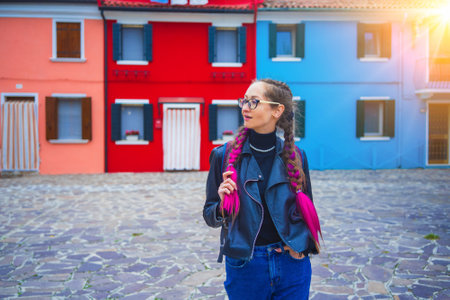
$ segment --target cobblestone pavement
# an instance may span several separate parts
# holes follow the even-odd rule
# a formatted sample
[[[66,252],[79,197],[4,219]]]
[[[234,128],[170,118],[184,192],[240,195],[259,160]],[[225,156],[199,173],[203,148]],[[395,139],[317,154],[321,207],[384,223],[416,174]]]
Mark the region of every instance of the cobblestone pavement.
[[[51,299],[103,299],[108,298],[141,299],[224,299],[224,265],[216,263],[218,248],[219,230],[207,227],[202,218],[206,172],[186,173],[134,173],[50,176],[37,175],[0,179],[0,298]],[[320,255],[312,256],[313,273],[310,299],[450,299],[450,278],[449,273],[450,251],[449,226],[450,200],[450,170],[446,169],[421,170],[376,170],[312,171],[311,175],[316,206],[321,220],[325,245]],[[440,239],[426,239],[429,234],[437,235]]]

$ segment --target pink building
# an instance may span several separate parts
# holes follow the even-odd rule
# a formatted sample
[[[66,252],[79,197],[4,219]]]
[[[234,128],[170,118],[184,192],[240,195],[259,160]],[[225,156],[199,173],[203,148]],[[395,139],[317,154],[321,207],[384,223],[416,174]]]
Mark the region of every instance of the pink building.
[[[6,171],[33,171],[46,174],[83,173],[104,173],[104,129],[103,22],[96,1],[85,1],[61,1],[57,3],[31,2],[0,3],[0,94],[1,98],[0,119],[0,146],[1,170]]]

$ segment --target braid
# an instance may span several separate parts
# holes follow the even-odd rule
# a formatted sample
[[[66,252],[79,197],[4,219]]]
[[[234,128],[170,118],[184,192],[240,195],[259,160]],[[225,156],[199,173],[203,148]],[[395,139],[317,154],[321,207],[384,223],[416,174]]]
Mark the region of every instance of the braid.
[[[296,148],[294,140],[293,125],[294,107],[292,104],[292,93],[288,85],[283,82],[270,79],[262,79],[257,81],[265,83],[269,85],[266,94],[268,98],[285,105],[285,110],[278,121],[277,126],[284,131],[284,148],[282,154],[283,160],[288,169],[287,168],[288,177],[294,192],[298,192],[299,190],[303,190],[306,184],[301,160],[298,153],[296,152]]]
[[[238,129],[238,133],[235,139],[233,140],[232,145],[232,149],[227,161],[227,165],[231,164],[235,166],[236,167],[240,160],[240,156],[244,142],[246,141],[248,134],[249,129],[243,126],[242,126]]]

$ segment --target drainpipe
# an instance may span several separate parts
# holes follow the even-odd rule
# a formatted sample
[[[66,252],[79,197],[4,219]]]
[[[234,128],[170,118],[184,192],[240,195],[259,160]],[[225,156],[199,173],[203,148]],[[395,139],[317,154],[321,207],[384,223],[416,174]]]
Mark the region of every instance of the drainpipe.
[[[105,152],[104,161],[104,170],[106,174],[108,171],[108,136],[107,131],[108,109],[108,102],[107,104],[108,95],[107,82],[108,84],[107,77],[108,73],[107,54],[107,25],[103,10],[100,5],[100,0],[98,0],[100,10],[104,25],[104,147],[105,149],[104,154]]]

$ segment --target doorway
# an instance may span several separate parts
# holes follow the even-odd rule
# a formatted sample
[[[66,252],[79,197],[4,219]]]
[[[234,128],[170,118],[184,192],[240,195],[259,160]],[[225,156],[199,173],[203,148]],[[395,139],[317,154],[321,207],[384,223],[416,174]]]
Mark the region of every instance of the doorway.
[[[200,104],[163,104],[163,140],[164,170],[170,171],[181,170],[200,170]]]
[[[449,150],[450,112],[450,103],[429,103],[428,128],[428,164],[433,165],[449,165]]]
[[[37,95],[18,95],[2,94],[1,109],[1,133],[2,131],[1,151],[2,157],[1,162],[3,171],[39,171],[39,148],[38,129],[37,106]]]

